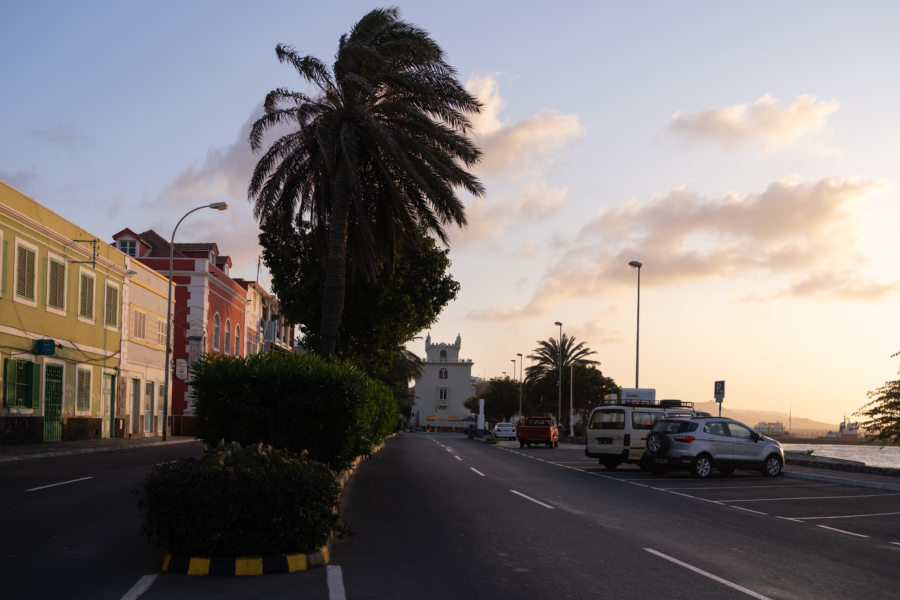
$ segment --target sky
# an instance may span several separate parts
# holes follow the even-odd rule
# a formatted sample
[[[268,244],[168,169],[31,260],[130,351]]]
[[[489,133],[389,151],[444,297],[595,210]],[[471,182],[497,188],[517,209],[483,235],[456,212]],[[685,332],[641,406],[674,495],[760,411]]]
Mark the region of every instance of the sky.
[[[464,195],[469,225],[450,231],[451,273],[462,289],[429,330],[433,343],[462,340],[461,357],[473,360],[473,375],[483,378],[517,376],[540,341],[565,333],[594,350],[602,371],[622,386],[656,388],[657,398],[712,401],[715,380],[726,381],[724,407],[778,411],[837,424],[867,402],[867,392],[898,376],[900,345],[898,251],[900,160],[899,2],[778,2],[460,1],[439,3],[419,0],[396,4],[402,18],[430,32],[465,85],[484,103],[472,136],[485,155],[475,170],[487,189],[480,199]],[[310,91],[292,68],[276,61],[275,45],[284,42],[331,65],[340,37],[370,9],[393,5],[364,2],[234,1],[0,0],[4,23],[0,44],[0,179],[106,241],[126,227],[170,237],[176,222],[191,208],[215,201],[228,201],[229,211],[197,211],[178,229],[176,242],[215,242],[233,261],[232,275],[268,283],[246,188],[256,159],[247,137],[267,92],[276,88]],[[408,346],[424,358],[424,338]],[[638,315],[638,272],[629,263],[641,261]]]

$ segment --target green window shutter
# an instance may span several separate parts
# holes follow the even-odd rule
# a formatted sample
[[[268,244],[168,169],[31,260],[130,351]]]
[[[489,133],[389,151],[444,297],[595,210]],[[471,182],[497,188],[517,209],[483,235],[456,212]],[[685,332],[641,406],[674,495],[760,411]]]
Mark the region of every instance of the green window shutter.
[[[9,408],[11,400],[15,404],[16,384],[16,361],[11,359],[4,359],[4,403]]]
[[[29,407],[33,409],[40,408],[40,365],[33,363],[29,363]]]

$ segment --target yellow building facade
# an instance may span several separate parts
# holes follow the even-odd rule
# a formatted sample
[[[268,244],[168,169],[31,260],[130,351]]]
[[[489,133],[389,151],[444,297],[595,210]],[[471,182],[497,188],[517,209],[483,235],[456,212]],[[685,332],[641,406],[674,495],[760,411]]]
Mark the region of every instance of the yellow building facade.
[[[124,253],[0,181],[0,378],[2,401],[0,408],[0,443],[13,443],[122,436],[123,420],[116,415],[121,357],[125,288],[129,274]]]

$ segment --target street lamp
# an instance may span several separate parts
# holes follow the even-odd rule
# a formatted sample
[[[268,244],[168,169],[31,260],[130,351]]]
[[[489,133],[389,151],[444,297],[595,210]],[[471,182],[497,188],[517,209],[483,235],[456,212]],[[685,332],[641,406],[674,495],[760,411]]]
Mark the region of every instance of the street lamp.
[[[638,383],[639,367],[639,333],[640,329],[639,325],[640,319],[640,270],[642,266],[642,263],[638,261],[630,261],[628,265],[638,270],[637,287],[637,320],[636,343],[636,356],[635,379],[635,388],[639,387]]]
[[[226,202],[214,202],[213,203],[195,208],[185,213],[177,223],[170,239],[168,279],[167,316],[166,323],[166,343],[164,389],[163,425],[162,438],[164,442],[167,438],[167,427],[169,396],[169,385],[171,365],[170,366],[171,338],[171,310],[174,246],[175,233],[183,220],[189,215],[194,212],[205,208],[209,208],[221,211],[229,208]]]
[[[561,399],[562,387],[561,389],[562,381],[562,322],[558,321],[553,324],[559,326],[559,358],[558,365],[559,369],[558,390],[558,407],[557,424],[561,423]]]
[[[519,358],[520,373],[519,380],[519,417],[521,420],[522,414],[522,394],[523,374],[522,367],[523,353],[516,353]]]

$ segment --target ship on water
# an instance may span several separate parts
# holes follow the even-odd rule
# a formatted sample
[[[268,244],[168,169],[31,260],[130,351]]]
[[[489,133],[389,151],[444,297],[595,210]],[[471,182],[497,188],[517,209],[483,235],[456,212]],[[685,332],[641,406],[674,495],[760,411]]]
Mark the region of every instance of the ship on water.
[[[827,438],[834,438],[844,440],[860,440],[864,438],[863,434],[860,430],[858,422],[849,422],[845,414],[843,422],[839,426],[838,432],[828,431],[826,435]]]

